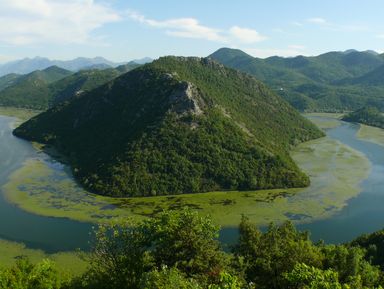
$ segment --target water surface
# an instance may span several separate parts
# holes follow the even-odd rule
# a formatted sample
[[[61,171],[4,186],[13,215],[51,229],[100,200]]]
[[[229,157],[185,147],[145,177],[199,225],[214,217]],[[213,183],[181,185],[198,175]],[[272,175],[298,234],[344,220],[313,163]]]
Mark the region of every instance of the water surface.
[[[364,233],[370,233],[384,228],[384,147],[377,144],[362,140],[357,138],[356,134],[359,128],[358,124],[342,122],[340,126],[327,130],[327,135],[365,154],[371,163],[372,168],[368,178],[364,180],[361,184],[362,191],[358,196],[349,200],[347,206],[329,219],[317,221],[307,224],[299,225],[298,228],[308,230],[311,232],[312,239],[317,240],[322,239],[328,243],[336,243],[347,242]],[[353,167],[349,169],[353,170]]]
[[[342,122],[340,126],[327,130],[328,136],[341,142],[365,154],[373,166],[368,178],[361,183],[362,192],[356,197],[350,200],[345,208],[330,218],[299,225],[299,229],[310,230],[313,240],[323,239],[328,243],[337,243],[349,241],[363,233],[369,233],[383,228],[384,224],[384,147],[379,145],[361,140],[356,137],[359,125]],[[92,224],[79,222],[64,218],[54,218],[35,215],[23,211],[7,202],[1,193],[0,200],[0,238],[22,242],[31,248],[38,248],[50,252],[72,250],[78,248],[87,249]],[[0,116],[0,187],[6,183],[10,174],[22,166],[25,161],[32,158],[45,162],[59,170],[66,169],[46,155],[35,150],[29,142],[17,138],[12,135],[11,123],[16,119]],[[231,243],[239,236],[236,228],[224,228],[221,233],[221,240],[227,243]],[[69,173],[68,178],[74,181]],[[292,202],[296,196],[291,196]]]
[[[78,248],[87,249],[91,230],[91,224],[73,221],[65,218],[54,218],[39,216],[25,212],[7,202],[4,198],[4,194],[0,194],[0,238],[25,243],[28,247],[42,249],[47,252],[66,251],[73,250]],[[24,161],[31,158],[37,158],[43,161],[47,159],[46,155],[43,159],[29,142],[17,138],[13,136],[11,126],[15,118],[0,116],[0,187],[5,184],[10,173],[22,166]],[[54,161],[50,160],[54,166]]]

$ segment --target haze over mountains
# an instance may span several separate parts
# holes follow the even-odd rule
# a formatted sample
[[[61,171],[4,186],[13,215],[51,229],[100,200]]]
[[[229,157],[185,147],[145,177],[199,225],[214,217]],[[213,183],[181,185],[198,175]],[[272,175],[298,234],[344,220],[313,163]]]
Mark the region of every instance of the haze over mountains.
[[[41,57],[36,57],[34,58],[26,58],[5,63],[0,65],[0,76],[12,73],[21,74],[26,74],[32,72],[36,70],[43,70],[51,66],[57,66],[64,69],[72,71],[77,71],[82,69],[101,68],[110,68],[118,66],[128,62],[119,62],[119,63],[110,61],[102,57],[89,58],[81,57],[71,60],[64,61],[62,60],[51,60],[47,58]],[[145,58],[132,60],[131,63],[144,64],[152,61],[153,60],[147,57]]]

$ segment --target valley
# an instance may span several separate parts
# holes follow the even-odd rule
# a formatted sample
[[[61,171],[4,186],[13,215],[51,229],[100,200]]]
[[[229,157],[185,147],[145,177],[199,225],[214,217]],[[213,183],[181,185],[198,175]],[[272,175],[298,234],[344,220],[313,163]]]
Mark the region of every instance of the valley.
[[[59,237],[64,247],[54,239],[47,238],[43,232],[35,235],[44,237],[44,243],[37,244],[25,229],[22,236],[9,232],[3,232],[1,235],[12,240],[20,241],[44,250],[51,248],[55,251],[67,250],[69,236],[64,224],[69,219],[76,221],[95,223],[108,222],[114,218],[132,217],[137,220],[156,215],[166,209],[180,209],[186,206],[197,210],[203,215],[210,214],[215,222],[221,225],[223,242],[233,240],[233,228],[238,224],[243,214],[247,216],[256,224],[264,226],[271,222],[282,222],[289,219],[311,231],[317,220],[326,219],[331,221],[348,207],[350,199],[363,197],[368,185],[362,185],[372,174],[372,158],[377,158],[376,154],[367,159],[366,152],[362,147],[354,148],[353,144],[358,140],[357,136],[361,133],[359,127],[341,122],[336,114],[308,114],[308,118],[327,131],[327,137],[300,144],[292,153],[292,157],[311,179],[311,187],[303,189],[284,189],[238,192],[233,191],[145,198],[113,198],[100,196],[88,193],[77,184],[67,167],[52,159],[42,151],[37,150],[31,145],[12,136],[10,126],[13,119],[2,117],[3,129],[2,135],[9,138],[2,138],[3,143],[12,142],[20,143],[26,155],[20,159],[19,165],[10,171],[8,177],[2,182],[3,205],[8,204],[21,215],[20,218],[27,218],[28,213],[23,217],[20,212],[24,211],[43,217],[28,217],[29,222],[36,220],[44,231],[51,221],[58,230],[68,237]],[[85,234],[83,239],[76,238],[77,242],[72,248],[86,246],[90,226],[85,226],[74,229],[76,222],[68,222],[68,228],[78,236],[80,229]],[[314,238],[321,238],[333,242],[334,234],[323,229],[320,233],[314,234]],[[340,132],[354,135],[353,140],[339,138]],[[361,228],[356,228],[359,233],[351,231],[352,236],[360,234]],[[14,149],[18,146],[7,144],[8,148]],[[376,176],[369,184],[379,181]],[[349,238],[337,240],[346,242]],[[373,136],[372,130],[365,128]],[[383,132],[379,130],[376,135]],[[9,204],[15,204],[16,208]]]
[[[359,1],[208,1],[0,0],[0,140],[0,289],[384,289],[384,38],[383,1]]]
[[[48,111],[37,110],[40,106],[30,108],[0,107],[0,218],[9,220],[0,224],[0,266],[19,266],[20,255],[38,265],[42,258],[55,262],[58,276],[74,278],[87,274],[94,251],[95,234],[99,239],[100,230],[127,222],[142,224],[160,219],[166,214],[185,214],[186,210],[197,212],[219,226],[218,240],[226,251],[239,242],[239,229],[245,218],[264,232],[271,230],[270,223],[284,226],[289,220],[300,230],[308,231],[313,242],[323,240],[331,248],[334,244],[347,243],[364,234],[361,241],[381,233],[383,214],[380,205],[384,168],[384,129],[353,122],[371,124],[380,122],[381,114],[376,107],[357,110],[348,114],[316,112],[299,114],[272,91],[250,76],[227,68],[207,58],[166,57],[128,72],[117,72],[112,69],[83,71],[65,76],[47,87],[53,92]]]
[[[383,78],[384,60],[383,54],[367,51],[348,50],[344,51],[333,51],[314,56],[306,56],[300,55],[293,57],[284,57],[274,56],[263,59],[252,56],[238,49],[222,48],[213,53],[210,57],[228,66],[250,74],[264,82],[283,98],[300,111],[336,112],[353,111],[366,106],[373,106],[383,111],[384,80]]]
[[[128,73],[131,68],[95,70],[84,70],[76,73],[50,68],[40,74],[55,70],[58,79],[50,89],[56,94],[51,99],[56,103],[53,108],[20,126],[15,134],[49,144],[44,145],[19,139],[12,135],[12,129],[41,112],[33,109],[0,107],[3,176],[1,184],[3,215],[15,215],[15,221],[34,230],[20,229],[17,223],[0,229],[0,237],[25,244],[27,255],[43,251],[52,254],[63,251],[76,258],[71,252],[77,248],[89,249],[91,227],[101,223],[107,224],[127,218],[139,221],[158,216],[165,210],[179,210],[188,207],[204,215],[210,215],[215,223],[221,226],[221,242],[232,243],[237,237],[237,227],[243,215],[259,226],[264,227],[271,222],[277,223],[292,220],[301,228],[310,230],[314,240],[323,239],[327,242],[346,242],[362,233],[380,229],[379,223],[372,222],[372,227],[360,226],[348,230],[348,237],[341,228],[345,223],[334,222],[340,218],[349,223],[354,217],[344,217],[349,208],[356,206],[356,211],[369,210],[369,202],[362,208],[353,204],[370,194],[372,184],[377,184],[377,170],[383,168],[379,161],[379,168],[375,164],[382,151],[384,130],[364,125],[356,125],[343,122],[341,113],[306,113],[304,119],[274,96],[273,92],[247,76],[226,68],[208,59],[167,57]],[[178,166],[196,179],[193,194],[179,194],[192,188],[189,180],[181,179],[171,185],[163,183],[158,196],[153,193],[160,179],[152,180],[152,190],[142,183],[142,191],[128,191],[127,195],[140,193],[132,198],[121,193],[130,186],[114,176],[119,187],[108,186],[108,175],[95,178],[91,183],[100,187],[89,187],[89,178],[94,178],[94,160],[97,155],[101,173],[114,170],[123,175],[130,172],[121,161],[126,157],[118,143],[133,142],[131,149],[139,144],[143,148],[143,139],[122,139],[117,131],[127,129],[140,136],[140,130],[130,124],[142,122],[146,142],[153,155],[165,153],[159,160],[168,160],[164,149],[171,138],[183,144],[183,151],[175,152],[184,158],[187,151],[204,151],[203,143],[185,150],[188,143],[205,141],[214,144],[209,150],[225,151],[215,157],[234,159],[249,150],[247,142],[259,148],[254,161],[261,157],[261,163],[269,163],[265,155],[276,156],[276,176],[288,168],[292,171],[286,177],[285,184],[262,178],[256,182],[239,177],[239,172],[249,174],[247,167],[239,166],[236,173],[224,171],[209,185],[203,185],[205,173],[196,159],[207,159],[208,155],[189,155],[193,170],[173,155],[170,163],[162,163],[170,168],[179,160]],[[127,87],[132,101],[145,109],[142,115],[133,115],[122,108],[130,109],[122,93]],[[146,164],[139,158],[148,157],[138,151],[126,160],[127,163]],[[151,87],[133,88],[129,85],[138,79],[151,80]],[[168,90],[163,100],[153,98],[151,90]],[[240,144],[244,148],[232,156],[225,154]],[[90,171],[79,178],[72,174],[78,173],[81,166]],[[101,142],[106,141],[103,145],[89,142],[97,133]],[[98,121],[97,114],[109,115],[107,123]],[[146,175],[141,173],[127,178],[148,180]],[[220,137],[208,139],[206,133],[213,130]],[[70,98],[82,87],[86,91],[76,98]],[[88,130],[94,120],[100,132]],[[230,98],[241,87],[242,97]],[[117,114],[127,122],[116,125]],[[166,98],[169,93],[177,95],[177,101]],[[118,102],[118,110],[104,105]],[[119,158],[121,163],[111,163],[111,156]],[[159,105],[163,105],[163,113],[152,109]],[[262,126],[269,118],[274,127]],[[181,86],[184,80],[187,84],[185,95]],[[146,98],[146,103],[139,101],[139,94]],[[280,114],[280,120],[275,123],[274,114]],[[228,135],[220,126],[232,130]],[[109,128],[114,126],[116,131],[110,135]],[[103,190],[102,194],[95,194],[95,189]],[[172,190],[182,184],[180,191]],[[281,108],[277,110],[275,103],[280,103]],[[159,173],[164,179],[166,170]],[[79,147],[80,142],[87,145],[83,148]],[[314,125],[326,132],[326,136],[318,129]],[[171,181],[174,173],[166,177]],[[227,166],[239,165],[236,161]],[[191,88],[190,82],[199,86]],[[147,136],[153,133],[157,139]],[[14,248],[22,248],[16,242]],[[220,86],[226,82],[225,90]],[[248,101],[248,107],[244,105],[244,100]],[[116,143],[113,150],[110,143]],[[155,126],[160,119],[163,123]],[[227,144],[219,140],[226,139]],[[85,148],[91,152],[84,153]]]

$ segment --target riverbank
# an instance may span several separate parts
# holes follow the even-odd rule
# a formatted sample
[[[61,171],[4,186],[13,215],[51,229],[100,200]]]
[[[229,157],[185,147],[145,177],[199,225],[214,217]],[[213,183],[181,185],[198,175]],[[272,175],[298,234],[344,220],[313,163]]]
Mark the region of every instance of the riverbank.
[[[316,125],[322,129],[329,129],[334,128],[340,125],[341,124],[340,120],[343,116],[345,114],[339,113],[305,113],[304,116],[312,120]]]
[[[357,136],[359,139],[371,142],[379,145],[384,146],[384,129],[379,128],[365,125],[361,124]]]
[[[16,126],[38,114],[42,112],[41,111],[19,108],[10,107],[6,107],[0,106],[0,115],[6,116],[13,117],[17,119],[14,123],[13,125]]]
[[[87,264],[80,256],[77,252],[62,252],[50,254],[47,253],[42,250],[28,248],[24,243],[0,239],[0,268],[9,267],[15,264],[17,258],[24,256],[28,257],[32,263],[39,262],[43,259],[49,259],[55,262],[57,269],[62,276],[72,275],[73,276],[79,275],[86,270]],[[0,115],[5,116],[13,117],[13,119],[4,125],[9,128],[2,132],[2,137],[4,141],[11,136],[11,129],[17,125],[17,124],[27,120],[40,112],[36,111],[16,108],[0,107]],[[17,160],[11,157],[7,158],[10,148],[14,146],[15,142],[6,142],[1,152],[6,154],[6,156],[1,158],[1,165],[5,165],[5,172],[3,167],[0,175],[7,176],[9,165],[13,167],[17,168]],[[17,228],[18,221],[13,222],[14,220],[19,220],[20,216],[16,216],[12,215],[13,209],[7,211],[6,209],[13,206],[10,204],[5,207],[3,198],[1,201],[2,206],[1,207],[2,212],[6,211],[2,217],[2,225],[12,228]],[[10,232],[9,230],[5,232],[1,231],[1,236],[9,236]],[[27,228],[34,231],[34,227]],[[3,192],[0,187],[1,194],[3,194]],[[27,220],[22,221],[24,224]],[[55,234],[53,231],[51,234]]]
[[[311,187],[302,189],[284,189],[247,192],[215,192],[199,194],[143,198],[130,198],[118,199],[89,194],[76,184],[67,168],[42,153],[40,158],[27,160],[21,168],[12,173],[7,183],[2,187],[8,201],[29,212],[49,217],[63,217],[75,220],[97,223],[102,222],[107,222],[113,218],[126,217],[137,219],[153,216],[165,209],[176,209],[188,206],[196,209],[203,214],[210,214],[215,222],[224,227],[230,227],[237,226],[243,214],[247,216],[255,223],[260,225],[292,219],[298,222],[309,222],[315,219],[325,218],[330,216],[343,208],[348,200],[360,193],[359,183],[368,176],[370,165],[364,155],[335,140],[327,137],[299,145],[292,153],[292,156],[298,164],[311,178]],[[340,121],[332,114],[323,119],[318,115],[310,115],[313,121],[325,130],[340,125]],[[350,167],[355,168],[351,173]]]
[[[0,239],[0,267],[10,267],[14,265],[18,257],[25,256],[33,263],[39,262],[44,259],[50,259],[55,263],[60,275],[64,276],[68,275],[73,276],[77,276],[81,275],[85,271],[87,267],[87,263],[82,259],[79,253],[73,252],[61,252],[53,254],[48,254],[41,250],[27,248],[24,244],[9,241]]]

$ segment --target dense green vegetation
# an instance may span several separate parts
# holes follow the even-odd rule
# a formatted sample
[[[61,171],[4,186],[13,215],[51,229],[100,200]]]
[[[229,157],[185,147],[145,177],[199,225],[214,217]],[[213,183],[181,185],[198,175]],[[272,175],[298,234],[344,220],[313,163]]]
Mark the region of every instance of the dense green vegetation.
[[[71,74],[71,72],[58,67],[53,66],[41,71],[38,70],[26,75],[17,76],[10,77],[10,75],[2,76],[1,80],[5,81],[6,79],[13,78],[12,83],[9,83],[0,90],[0,106],[20,107],[40,110],[48,107],[51,97],[50,95],[49,84],[59,80]]]
[[[350,113],[344,116],[343,119],[344,121],[355,122],[377,127],[382,128],[384,128],[384,114],[380,112],[377,108],[373,107],[365,107],[363,108],[358,110]]]
[[[63,79],[54,83],[49,86],[53,105],[68,100],[73,97],[85,92],[96,88],[108,82],[122,74],[127,72],[141,65],[133,63],[129,63],[131,64],[122,65],[115,68],[110,68],[101,70],[99,69],[94,69],[82,70]]]
[[[384,82],[384,65],[381,65],[373,70],[359,77],[344,80],[344,83],[353,84],[363,85],[367,87],[368,86],[382,86]]]
[[[336,52],[330,52],[314,57],[297,56],[292,58],[272,57],[265,59],[255,58],[239,50],[223,48],[209,56],[230,67],[252,74],[267,84],[280,95],[290,102],[293,106],[302,111],[326,111],[331,112],[338,111],[355,110],[367,105],[374,106],[384,111],[384,84],[383,73],[384,57],[369,51],[361,52],[356,51]]]
[[[82,70],[76,73],[54,66],[49,67],[43,70],[38,70],[26,75],[10,74],[4,76],[0,78],[0,106],[14,107],[43,110],[55,104],[102,85],[124,73],[139,66],[137,63],[130,63],[128,64],[119,66],[115,68],[99,69],[92,69]]]
[[[46,261],[33,265],[23,258],[19,260],[13,268],[0,271],[0,288],[81,289],[115,288],[124,289],[171,289],[175,288],[196,289],[249,289],[253,288],[280,289],[302,288],[317,289],[381,288],[384,283],[383,266],[383,231],[361,237],[349,244],[339,245],[326,245],[321,242],[315,244],[310,241],[308,233],[297,231],[291,223],[285,223],[279,226],[271,224],[266,232],[262,232],[244,217],[239,228],[240,238],[230,252],[224,252],[217,240],[219,228],[213,224],[209,217],[201,217],[195,212],[185,210],[180,212],[163,212],[159,217],[138,222],[126,221],[99,227],[91,253],[84,256],[89,264],[87,271],[82,276],[70,278],[60,277],[51,262]]]
[[[307,186],[310,180],[298,168],[289,156],[289,149],[296,144],[324,135],[314,125],[300,115],[285,102],[252,77],[225,67],[208,59],[166,57],[130,72],[88,93],[84,93],[72,101],[60,104],[23,124],[14,131],[15,135],[40,142],[53,145],[68,158],[75,175],[85,187],[97,193],[116,196],[143,196],[202,192],[216,190],[237,190]]]
[[[19,74],[11,73],[13,74],[8,74],[2,77],[0,77],[0,91],[3,90],[9,86],[15,83],[15,82],[20,76]]]

